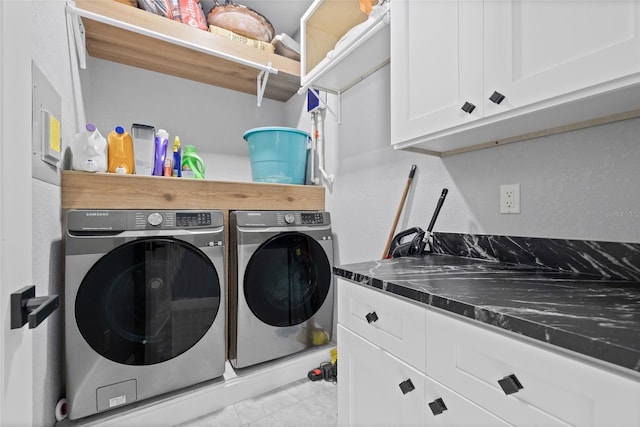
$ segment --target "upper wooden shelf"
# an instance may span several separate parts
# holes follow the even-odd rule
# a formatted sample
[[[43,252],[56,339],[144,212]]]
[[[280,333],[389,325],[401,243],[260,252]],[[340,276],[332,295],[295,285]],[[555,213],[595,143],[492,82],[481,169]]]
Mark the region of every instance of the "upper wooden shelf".
[[[269,73],[264,97],[284,102],[297,92],[300,85],[300,63],[285,57],[260,50],[154,14],[114,0],[75,0],[76,11],[81,17],[85,29],[86,49],[91,56],[120,63],[251,94],[257,94],[257,78],[261,70],[251,64],[267,68],[269,63],[278,73]]]

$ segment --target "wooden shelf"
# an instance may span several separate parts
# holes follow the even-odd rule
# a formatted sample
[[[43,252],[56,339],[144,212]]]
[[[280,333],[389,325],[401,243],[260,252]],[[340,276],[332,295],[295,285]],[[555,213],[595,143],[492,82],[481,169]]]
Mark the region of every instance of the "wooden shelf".
[[[218,209],[226,211],[233,210],[325,210],[325,189],[321,186],[313,186],[241,182],[231,182],[178,178],[79,172],[80,171],[62,171],[62,209]]]
[[[256,94],[259,69],[244,62],[249,61],[265,68],[268,63],[279,72],[269,74],[264,97],[284,102],[297,92],[300,84],[300,63],[285,57],[260,50],[154,14],[113,0],[76,0],[75,4],[85,29],[86,47],[89,54],[94,57],[251,94]]]

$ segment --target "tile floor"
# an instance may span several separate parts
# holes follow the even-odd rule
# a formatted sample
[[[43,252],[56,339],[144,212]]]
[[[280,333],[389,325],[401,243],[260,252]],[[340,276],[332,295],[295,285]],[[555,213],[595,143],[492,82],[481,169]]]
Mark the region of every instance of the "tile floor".
[[[230,426],[257,427],[276,426],[280,427],[295,426],[306,426],[310,427],[323,426],[337,426],[337,385],[327,381],[320,381],[312,382],[307,379],[304,379],[256,397],[242,401],[210,414],[179,425],[179,427],[219,427]]]

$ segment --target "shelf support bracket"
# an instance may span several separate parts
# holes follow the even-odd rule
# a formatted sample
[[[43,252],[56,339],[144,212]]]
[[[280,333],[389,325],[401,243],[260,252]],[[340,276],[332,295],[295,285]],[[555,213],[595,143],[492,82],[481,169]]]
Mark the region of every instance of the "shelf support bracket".
[[[257,77],[257,106],[261,108],[262,99],[263,99],[269,75],[273,72],[272,63],[268,61],[267,65],[267,69],[261,70]]]
[[[313,87],[307,88],[312,91],[319,101],[333,117],[337,120],[338,124],[341,124],[341,111],[340,107],[341,103],[341,92],[339,91],[331,92],[337,96],[338,100],[337,105],[337,113],[333,111],[322,97],[320,97],[319,90]]]
[[[76,55],[77,55],[79,67],[82,69],[86,69],[86,41],[85,30],[80,16],[76,13],[74,13],[73,5],[69,2],[67,2],[66,12],[68,21],[71,25],[71,30],[73,37]]]

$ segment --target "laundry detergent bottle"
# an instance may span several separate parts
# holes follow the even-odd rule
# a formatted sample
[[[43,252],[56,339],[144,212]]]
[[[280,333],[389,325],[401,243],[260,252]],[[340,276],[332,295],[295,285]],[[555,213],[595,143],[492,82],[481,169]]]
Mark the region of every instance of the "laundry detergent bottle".
[[[108,173],[129,174],[133,174],[135,169],[134,166],[135,162],[132,137],[123,127],[118,126],[108,134]]]
[[[155,141],[155,148],[154,163],[153,176],[163,176],[164,174],[165,159],[167,154],[168,138],[168,133],[165,129],[160,129],[156,132]]]
[[[187,178],[205,179],[205,168],[204,163],[201,159],[196,152],[195,146],[191,145],[186,145],[183,152],[182,157],[182,177]]]
[[[71,148],[72,156],[72,169],[79,171],[94,172],[107,172],[108,148],[107,141],[102,135],[93,123],[87,123],[84,128],[75,137]]]

